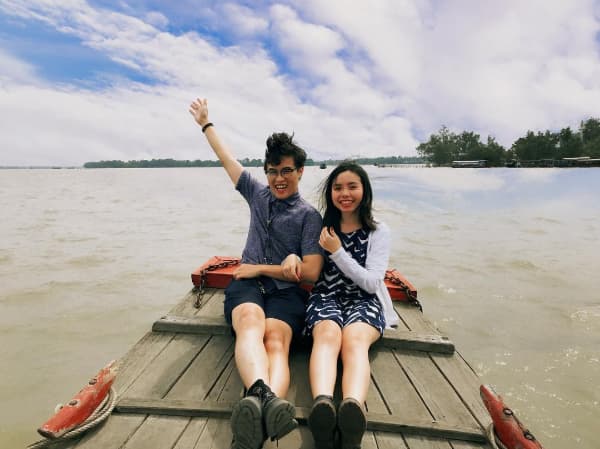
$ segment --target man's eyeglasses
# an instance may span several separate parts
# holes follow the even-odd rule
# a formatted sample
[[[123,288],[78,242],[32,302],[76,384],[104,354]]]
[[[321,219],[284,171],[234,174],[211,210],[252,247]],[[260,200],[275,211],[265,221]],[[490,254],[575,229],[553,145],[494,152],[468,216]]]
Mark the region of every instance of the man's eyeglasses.
[[[280,175],[284,178],[288,178],[297,168],[285,167],[280,170],[279,171],[275,169],[272,168],[265,170],[266,175],[270,178],[275,178],[279,175]]]

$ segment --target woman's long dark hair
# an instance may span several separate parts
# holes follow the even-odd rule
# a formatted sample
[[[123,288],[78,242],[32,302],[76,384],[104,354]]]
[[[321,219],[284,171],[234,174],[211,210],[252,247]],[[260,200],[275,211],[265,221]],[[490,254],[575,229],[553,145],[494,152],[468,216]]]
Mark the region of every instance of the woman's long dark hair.
[[[332,188],[336,179],[342,172],[349,171],[358,175],[361,181],[363,189],[363,196],[358,208],[358,214],[361,225],[368,230],[371,231],[376,229],[376,223],[372,215],[372,204],[373,196],[371,184],[368,175],[362,166],[353,161],[342,161],[330,174],[324,181],[321,188],[322,192],[320,202],[320,208],[323,214],[323,225],[328,227],[332,226],[336,233],[340,234],[341,211],[333,204],[332,197]]]

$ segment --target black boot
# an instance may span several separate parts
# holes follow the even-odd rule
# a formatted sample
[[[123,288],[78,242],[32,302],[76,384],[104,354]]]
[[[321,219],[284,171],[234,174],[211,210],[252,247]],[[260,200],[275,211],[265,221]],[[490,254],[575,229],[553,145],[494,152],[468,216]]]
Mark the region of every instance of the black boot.
[[[231,418],[231,427],[233,438],[232,445],[232,449],[261,449],[266,438],[263,425],[262,406],[260,399],[254,396],[246,396],[233,406]]]
[[[254,396],[259,398],[262,404],[262,412],[266,433],[271,440],[280,439],[296,428],[299,425],[295,419],[295,407],[289,402],[276,396],[271,390],[260,378],[248,390],[248,396]]]
[[[312,433],[316,449],[333,449],[334,445],[336,426],[337,421],[336,416],[336,410],[331,396],[324,395],[320,395],[315,398],[308,420],[309,427]]]
[[[341,442],[341,449],[361,449],[362,438],[366,429],[367,421],[363,406],[359,402],[352,398],[345,398],[340,404],[338,411],[338,428],[340,432]]]

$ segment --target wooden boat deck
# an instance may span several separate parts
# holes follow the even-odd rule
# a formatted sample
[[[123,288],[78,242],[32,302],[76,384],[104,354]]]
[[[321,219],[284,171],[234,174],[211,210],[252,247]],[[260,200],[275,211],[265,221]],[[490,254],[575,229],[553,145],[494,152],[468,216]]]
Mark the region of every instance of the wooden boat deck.
[[[229,449],[231,441],[229,418],[232,405],[241,397],[243,388],[233,360],[233,337],[222,316],[223,289],[207,289],[199,309],[193,307],[195,295],[191,292],[164,317],[156,322],[153,327],[120,361],[120,369],[114,386],[119,397],[116,409],[105,423],[77,440],[56,444],[55,448],[100,449],[175,449],[210,448]],[[401,329],[389,332],[371,349],[372,379],[367,400],[369,426],[362,443],[364,449],[456,449],[491,448],[486,439],[484,430],[491,420],[479,397],[479,379],[447,338],[441,335],[417,308],[398,302],[394,304],[401,319]],[[266,441],[264,448],[313,449],[313,440],[305,422],[312,402],[308,378],[308,345],[293,348],[290,358],[291,382],[288,399],[296,405],[300,428],[277,442]]]

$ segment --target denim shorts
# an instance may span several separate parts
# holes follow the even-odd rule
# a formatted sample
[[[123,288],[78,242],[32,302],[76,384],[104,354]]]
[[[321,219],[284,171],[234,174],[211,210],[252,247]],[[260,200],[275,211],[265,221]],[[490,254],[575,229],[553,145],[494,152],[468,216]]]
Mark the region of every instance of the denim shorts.
[[[243,303],[255,303],[263,309],[266,318],[278,319],[288,324],[291,328],[295,337],[301,336],[304,326],[308,292],[297,286],[290,287],[283,289],[278,289],[272,279],[268,277],[262,276],[258,278],[233,280],[225,290],[224,313],[227,323],[232,324],[232,312],[234,308]]]

